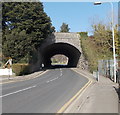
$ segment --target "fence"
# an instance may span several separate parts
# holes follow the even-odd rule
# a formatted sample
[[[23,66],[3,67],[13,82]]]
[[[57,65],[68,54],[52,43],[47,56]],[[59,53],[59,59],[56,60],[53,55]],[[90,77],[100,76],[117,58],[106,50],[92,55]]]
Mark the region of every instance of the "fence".
[[[98,63],[98,69],[99,75],[100,75],[110,78],[112,81],[114,78],[114,61],[112,60],[99,60]],[[120,77],[120,60],[115,61],[117,62],[116,65],[117,69],[116,67],[117,72],[115,73],[117,73],[117,77]]]

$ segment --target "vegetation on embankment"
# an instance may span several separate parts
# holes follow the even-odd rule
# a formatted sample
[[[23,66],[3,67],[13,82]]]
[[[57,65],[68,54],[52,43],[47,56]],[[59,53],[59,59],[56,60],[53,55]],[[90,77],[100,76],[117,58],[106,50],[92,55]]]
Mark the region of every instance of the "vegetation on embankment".
[[[81,37],[81,45],[83,52],[83,54],[85,58],[88,62],[89,70],[90,72],[97,71],[98,64],[98,60],[104,59],[108,59],[108,56],[110,60],[112,53],[109,51],[110,52],[104,51],[105,52],[101,51],[101,47],[98,47],[96,44],[91,38],[87,37]]]
[[[81,37],[81,45],[85,59],[88,61],[88,64],[90,72],[97,71],[98,67],[98,61],[101,60],[106,60],[113,59],[113,55],[112,38],[112,33],[110,29],[105,25],[98,23],[100,24],[93,25],[93,28],[94,32],[93,36],[89,36],[88,37],[87,32],[81,32],[79,33]],[[116,27],[115,29],[115,39],[116,53],[119,57],[120,55],[120,40],[118,39],[119,37],[118,32]]]

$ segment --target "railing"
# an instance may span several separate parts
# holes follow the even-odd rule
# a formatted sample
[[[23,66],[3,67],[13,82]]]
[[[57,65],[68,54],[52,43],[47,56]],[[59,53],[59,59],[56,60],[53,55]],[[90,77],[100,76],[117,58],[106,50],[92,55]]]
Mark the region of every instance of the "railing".
[[[110,78],[112,81],[114,78],[114,61],[112,60],[99,60],[98,63],[98,71],[100,75]],[[120,60],[115,61],[117,62],[116,67],[116,74],[117,76],[116,75],[118,81],[118,78],[120,78]]]

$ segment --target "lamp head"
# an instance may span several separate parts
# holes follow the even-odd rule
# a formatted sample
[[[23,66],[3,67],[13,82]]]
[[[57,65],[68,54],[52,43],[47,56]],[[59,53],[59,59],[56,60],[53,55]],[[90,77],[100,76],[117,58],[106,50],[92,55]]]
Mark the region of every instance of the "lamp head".
[[[94,5],[101,5],[103,3],[99,2],[94,2]]]

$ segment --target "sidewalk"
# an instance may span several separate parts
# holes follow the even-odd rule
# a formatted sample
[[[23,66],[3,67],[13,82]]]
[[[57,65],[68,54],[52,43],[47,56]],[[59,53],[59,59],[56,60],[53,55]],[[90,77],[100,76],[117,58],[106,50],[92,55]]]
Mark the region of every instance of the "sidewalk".
[[[116,91],[116,89],[118,86],[119,85],[113,82],[109,79],[102,76],[100,76],[100,78],[99,82],[93,80],[93,82],[91,86],[87,88],[85,92],[81,95],[66,109],[65,113],[118,113],[118,95]],[[91,78],[92,76],[92,74],[91,74],[87,72],[87,73],[82,70],[76,70],[80,72],[78,73],[84,73]]]
[[[19,76],[15,76],[13,75],[9,77],[10,76],[0,76],[0,84],[3,83],[5,83],[11,81],[11,82],[20,81],[32,79],[38,77],[45,72],[47,71],[38,71],[40,72],[35,72],[31,74],[27,75]]]

